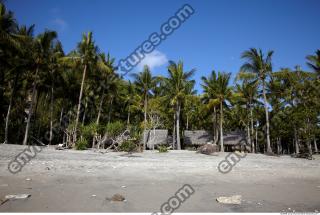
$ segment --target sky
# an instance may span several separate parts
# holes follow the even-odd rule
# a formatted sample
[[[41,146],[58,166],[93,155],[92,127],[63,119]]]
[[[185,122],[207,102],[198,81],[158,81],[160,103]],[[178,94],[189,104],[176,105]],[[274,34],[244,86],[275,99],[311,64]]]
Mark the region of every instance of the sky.
[[[36,34],[48,29],[57,31],[66,53],[75,48],[84,32],[93,31],[94,40],[99,47],[101,52],[109,52],[117,61],[128,56],[132,52],[155,31],[159,32],[162,24],[175,14],[177,10],[187,3],[194,8],[195,13],[154,50],[143,62],[150,63],[153,75],[167,75],[168,60],[178,61],[182,59],[186,71],[196,68],[196,72],[193,78],[197,81],[196,90],[201,94],[201,76],[208,76],[214,68],[215,71],[232,72],[232,83],[238,70],[244,62],[240,57],[242,52],[252,47],[261,48],[264,52],[271,50],[275,51],[273,58],[273,67],[275,71],[281,68],[287,67],[292,68],[298,64],[307,70],[305,57],[320,48],[320,0],[199,0],[195,1],[167,0],[150,1],[144,0],[115,0],[111,1],[105,0],[8,0],[4,1],[8,8],[13,11],[19,24],[24,24],[28,25],[35,24],[36,28]],[[141,71],[142,66],[138,65],[132,72],[137,72]]]

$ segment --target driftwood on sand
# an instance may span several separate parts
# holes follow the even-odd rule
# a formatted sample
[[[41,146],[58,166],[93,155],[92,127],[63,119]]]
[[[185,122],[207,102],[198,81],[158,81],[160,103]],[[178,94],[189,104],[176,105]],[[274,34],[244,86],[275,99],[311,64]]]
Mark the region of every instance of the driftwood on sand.
[[[119,146],[125,141],[129,139],[130,139],[130,134],[129,130],[126,130],[119,135],[114,138],[113,137],[109,137],[107,133],[101,138],[97,142],[97,149],[101,149],[100,148],[104,149],[106,143],[110,143],[110,145],[106,150],[106,151],[111,150],[118,151]]]
[[[197,153],[205,154],[207,155],[211,155],[213,153],[218,151],[218,146],[216,144],[212,144],[208,143],[209,144],[206,144],[200,147],[199,148],[197,151]]]

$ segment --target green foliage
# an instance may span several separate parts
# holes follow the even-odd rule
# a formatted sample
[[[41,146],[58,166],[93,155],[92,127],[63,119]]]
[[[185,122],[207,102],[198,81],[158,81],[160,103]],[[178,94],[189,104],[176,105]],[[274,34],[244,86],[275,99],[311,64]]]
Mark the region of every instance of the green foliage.
[[[139,126],[132,125],[130,126],[129,127],[130,135],[131,139],[133,139],[137,141],[140,141],[141,137],[142,130],[141,129]]]
[[[86,139],[91,139],[98,131],[99,126],[94,122],[91,123],[83,126],[82,124],[80,127],[80,134]]]
[[[88,146],[88,142],[87,139],[83,138],[81,139],[79,139],[76,143],[76,150],[86,150]]]
[[[120,148],[121,151],[130,152],[136,151],[137,145],[135,140],[129,140],[125,141],[121,144],[119,148]]]
[[[120,121],[118,121],[111,123],[107,124],[106,129],[106,131],[109,137],[115,137],[121,134],[122,134],[122,131],[123,133],[125,129],[125,125],[124,123]]]
[[[164,153],[168,152],[168,148],[166,146],[160,145],[158,148],[159,153]]]

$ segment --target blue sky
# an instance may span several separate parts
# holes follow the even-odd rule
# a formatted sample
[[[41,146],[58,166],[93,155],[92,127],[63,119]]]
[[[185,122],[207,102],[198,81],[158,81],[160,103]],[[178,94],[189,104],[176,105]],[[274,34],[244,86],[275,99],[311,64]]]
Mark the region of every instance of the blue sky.
[[[74,49],[83,32],[93,31],[95,40],[101,51],[108,52],[118,60],[127,56],[148,37],[152,32],[159,31],[161,25],[183,5],[187,2],[195,9],[195,13],[178,29],[156,48],[157,53],[154,57],[154,61],[160,60],[152,67],[153,74],[167,74],[165,59],[177,61],[183,59],[186,70],[197,68],[194,78],[197,82],[196,89],[201,93],[200,78],[209,74],[212,69],[229,72],[236,74],[243,62],[240,58],[241,53],[251,47],[261,48],[265,51],[270,50],[276,51],[273,58],[275,71],[281,67],[293,67],[300,64],[306,70],[305,56],[313,53],[320,48],[320,30],[319,26],[320,16],[320,0],[210,0],[186,1],[174,0],[144,1],[116,0],[112,1],[100,0],[27,0],[11,0],[5,2],[8,8],[14,12],[19,23],[28,25],[35,24],[37,33],[49,28],[57,31],[66,52]]]

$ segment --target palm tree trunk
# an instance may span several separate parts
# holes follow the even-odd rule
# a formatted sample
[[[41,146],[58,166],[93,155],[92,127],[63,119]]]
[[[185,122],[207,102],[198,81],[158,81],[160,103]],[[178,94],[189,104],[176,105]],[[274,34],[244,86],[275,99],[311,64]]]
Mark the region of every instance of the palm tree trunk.
[[[256,123],[255,136],[255,142],[256,140],[255,145],[255,152],[259,151],[258,150],[258,123]]]
[[[12,102],[13,98],[12,94],[10,100],[7,113],[5,123],[5,137],[4,144],[8,143],[8,129],[9,121],[11,110]]]
[[[5,138],[4,143],[8,143],[8,130],[9,122],[11,111],[12,104],[14,95],[15,95],[17,82],[18,80],[18,73],[16,73],[15,79],[14,81],[12,90],[9,103],[8,109],[5,122]]]
[[[180,107],[181,109],[179,102],[177,104],[177,110],[176,125],[177,141],[177,150],[181,150],[180,135]]]
[[[253,112],[252,103],[250,106],[250,113],[251,125],[251,129],[252,143],[252,153],[255,153],[255,145],[254,136],[254,132],[253,117]]]
[[[83,93],[84,83],[86,75],[87,66],[85,63],[82,77],[82,79],[80,91],[78,104],[77,111],[76,120],[74,130],[74,136],[73,145],[74,145],[77,139],[77,128],[79,121],[81,105],[81,102]]]
[[[251,136],[250,127],[248,123],[247,127],[247,131],[248,141],[248,145],[251,146],[252,149],[252,145]]]
[[[307,143],[309,154],[310,155],[312,156],[312,152],[311,137],[312,139],[310,132],[311,134],[311,126],[310,119],[311,118],[307,117],[307,127],[306,131],[307,135]]]
[[[295,125],[294,130],[294,137],[295,149],[295,153],[298,154],[299,154],[299,141],[297,135],[297,130]]]
[[[84,125],[85,119],[86,118],[86,114],[87,106],[88,102],[86,100],[83,114],[82,121],[82,125]]]
[[[113,104],[113,96],[111,96],[110,102],[110,106],[108,116],[108,124],[110,124],[111,120],[112,104]]]
[[[218,120],[216,107],[214,107],[214,119],[213,123],[214,129],[214,144],[217,144],[219,139],[219,132],[217,120]]]
[[[53,103],[54,89],[53,82],[52,80],[51,91],[51,97],[50,112],[50,134],[49,141],[49,145],[51,145],[53,134],[52,130],[53,132]]]
[[[213,136],[213,141],[215,144],[216,139],[215,130],[216,130],[215,125],[215,109],[214,112],[212,116],[212,124],[213,128],[212,126]]]
[[[310,137],[309,139],[308,137],[307,144],[309,155],[313,156],[312,155],[312,149]]]
[[[101,117],[102,106],[104,99],[105,95],[104,92],[104,88],[103,90],[101,100],[99,105],[98,116],[97,114],[96,124],[99,125],[100,115]]]
[[[187,114],[186,121],[186,128],[188,131],[188,127],[189,119],[188,121],[188,116]]]
[[[129,126],[130,122],[130,109],[128,110],[127,119],[127,128]]]
[[[25,132],[23,143],[23,145],[27,145],[28,138],[30,125],[31,118],[33,110],[33,105],[36,95],[36,85],[38,70],[39,70],[38,67],[37,67],[35,75],[35,79],[33,85],[32,95],[31,102],[28,115],[26,127]]]
[[[39,103],[39,101],[41,97],[41,93],[43,93],[39,90],[36,91],[35,104],[34,112],[33,116],[34,114],[34,121],[36,126],[37,122],[36,124],[37,117],[38,109],[40,101]]]
[[[59,122],[60,127],[61,126],[62,120],[64,109],[62,106],[61,110]]]
[[[281,148],[281,140],[278,136],[277,141],[277,154],[279,155],[281,150],[280,146]]]
[[[143,149],[146,150],[146,133],[147,117],[147,95],[145,95],[144,104],[144,128],[143,143]]]
[[[220,105],[220,142],[221,150],[219,151],[224,152],[223,133],[223,103],[221,100]]]
[[[10,116],[12,104],[13,97],[13,93],[12,91],[9,104],[6,117],[5,124],[5,137],[4,144],[8,143],[8,128]]]
[[[172,146],[173,144],[173,149],[176,149],[176,131],[175,133],[176,129],[176,112],[174,112],[174,120],[173,131],[172,135],[173,137],[173,141]]]
[[[316,138],[314,138],[314,149],[315,153],[318,153],[318,150]]]
[[[268,104],[266,96],[265,81],[264,79],[263,81],[263,85],[262,83],[263,91],[263,95],[265,111],[266,121],[266,128],[267,144],[267,151],[268,153],[272,153],[271,143],[270,140],[270,134],[269,121]]]

